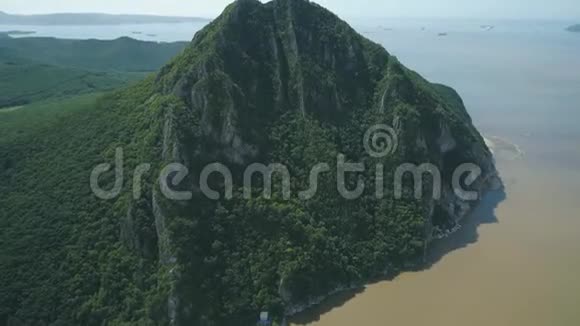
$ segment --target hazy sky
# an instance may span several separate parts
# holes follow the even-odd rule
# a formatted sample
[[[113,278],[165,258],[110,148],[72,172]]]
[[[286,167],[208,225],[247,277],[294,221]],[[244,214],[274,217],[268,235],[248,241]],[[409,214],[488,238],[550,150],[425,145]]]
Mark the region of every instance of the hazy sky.
[[[554,19],[580,19],[580,0],[421,0],[318,0],[317,2],[345,17],[428,17],[509,18],[522,19],[531,18]],[[0,0],[0,11],[13,13],[89,12],[126,13],[136,13],[214,17],[232,0],[47,0]]]

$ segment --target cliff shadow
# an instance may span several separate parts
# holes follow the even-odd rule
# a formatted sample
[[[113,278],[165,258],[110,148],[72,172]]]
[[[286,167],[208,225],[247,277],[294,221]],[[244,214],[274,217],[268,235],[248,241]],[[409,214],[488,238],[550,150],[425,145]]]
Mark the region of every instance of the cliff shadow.
[[[424,265],[419,267],[417,270],[425,270],[430,268],[439,261],[446,255],[456,250],[465,248],[472,244],[476,243],[479,239],[478,227],[482,225],[500,223],[495,213],[496,208],[507,198],[505,189],[491,191],[484,195],[477,207],[472,211],[470,215],[461,222],[462,228],[448,237],[443,239],[434,241],[428,251]]]
[[[437,240],[433,242],[427,254],[425,262],[421,265],[408,271],[423,271],[429,269],[446,255],[456,250],[459,250],[475,243],[479,240],[478,228],[482,225],[499,223],[495,211],[499,204],[505,200],[507,196],[504,188],[488,192],[482,199],[476,208],[462,222],[462,228],[445,239]],[[325,300],[320,304],[308,309],[303,312],[289,318],[290,324],[303,325],[307,325],[319,321],[322,315],[339,308],[358,295],[364,292],[366,288],[362,287],[357,289],[345,291],[332,296]],[[384,281],[393,281],[397,275],[389,275],[391,276],[370,280],[368,284],[373,284]]]
[[[307,325],[319,321],[321,316],[337,308],[341,307],[356,296],[365,291],[364,287],[344,291],[333,295],[326,299],[320,304],[307,309],[303,312],[289,318],[290,324],[303,325]]]

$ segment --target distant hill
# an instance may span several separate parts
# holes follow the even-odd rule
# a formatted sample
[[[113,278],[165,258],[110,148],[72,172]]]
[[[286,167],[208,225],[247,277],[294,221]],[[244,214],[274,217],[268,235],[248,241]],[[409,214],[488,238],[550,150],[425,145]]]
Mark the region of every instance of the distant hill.
[[[110,41],[82,40],[65,40],[50,38],[12,38],[6,36],[0,40],[0,108],[24,105],[49,99],[61,98],[90,93],[107,91],[121,87],[133,81],[140,80],[150,73],[156,71],[167,61],[181,52],[188,43],[160,43],[140,41],[128,38],[123,38]]]
[[[204,22],[209,20],[205,18],[195,17],[177,17],[165,16],[143,15],[117,15],[94,13],[68,13],[64,14],[58,13],[54,14],[32,15],[14,15],[0,12],[0,25],[91,25],[112,25],[135,24],[170,23]]]
[[[93,70],[131,72],[148,72],[156,70],[179,53],[187,46],[187,42],[164,43],[141,41],[126,37],[113,40],[80,40],[60,39],[41,37],[12,38],[3,36],[0,40],[0,58],[9,54],[14,58],[25,59],[47,64]]]
[[[573,25],[567,28],[566,30],[570,32],[580,32],[580,24],[575,24],[577,25]]]

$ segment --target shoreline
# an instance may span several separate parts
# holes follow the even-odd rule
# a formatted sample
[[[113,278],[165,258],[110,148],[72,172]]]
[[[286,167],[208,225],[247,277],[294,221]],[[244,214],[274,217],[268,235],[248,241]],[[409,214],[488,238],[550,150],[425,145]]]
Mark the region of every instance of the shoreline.
[[[429,242],[424,257],[414,262],[409,262],[405,268],[399,270],[387,271],[383,274],[369,279],[361,285],[341,286],[330,292],[326,295],[314,298],[307,303],[302,304],[301,310],[291,309],[290,314],[285,312],[283,326],[298,326],[307,325],[320,320],[320,317],[345,304],[353,298],[364,291],[370,286],[384,282],[391,282],[404,273],[429,270],[446,255],[456,250],[461,249],[477,241],[465,240],[464,236],[470,238],[473,232],[477,232],[477,228],[482,224],[488,224],[486,216],[494,211],[499,203],[505,200],[505,190],[503,186],[499,189],[494,189],[490,187],[482,194],[479,201],[458,223],[463,221],[467,222],[441,239],[434,238]],[[463,238],[453,239],[464,232]]]
[[[511,160],[519,159],[524,157],[526,153],[521,149],[519,145],[512,142],[504,138],[497,136],[484,136],[484,141],[494,156],[505,156],[505,153],[508,153],[510,157],[508,158]]]

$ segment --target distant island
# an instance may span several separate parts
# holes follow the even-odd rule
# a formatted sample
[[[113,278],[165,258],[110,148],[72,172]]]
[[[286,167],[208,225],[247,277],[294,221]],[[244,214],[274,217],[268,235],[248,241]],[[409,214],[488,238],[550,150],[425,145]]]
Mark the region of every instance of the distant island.
[[[64,13],[33,15],[14,15],[5,13],[0,11],[0,25],[115,25],[138,24],[169,23],[208,22],[209,19],[197,17],[177,17],[165,16],[143,15],[117,15],[94,13]]]
[[[27,31],[15,30],[11,30],[9,31],[0,31],[0,34],[3,35],[9,35],[18,36],[31,35],[37,33],[34,31]]]
[[[567,28],[566,30],[570,32],[580,32],[580,24],[575,24],[577,25],[573,25]]]

